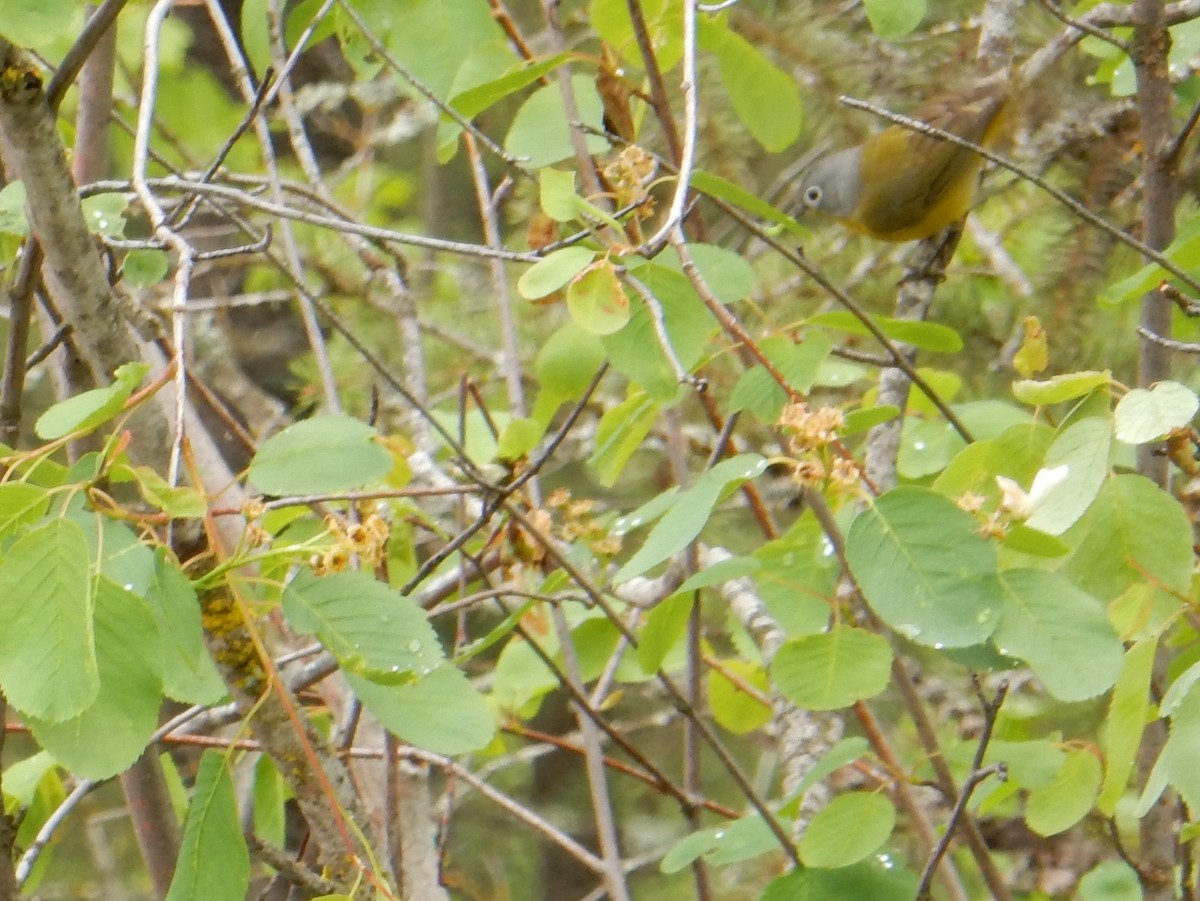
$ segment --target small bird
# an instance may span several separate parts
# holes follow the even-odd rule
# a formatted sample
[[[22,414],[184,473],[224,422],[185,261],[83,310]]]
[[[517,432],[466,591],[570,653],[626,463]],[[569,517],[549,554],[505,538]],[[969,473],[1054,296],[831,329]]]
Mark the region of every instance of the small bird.
[[[973,150],[894,124],[863,143],[819,158],[801,178],[799,197],[804,207],[830,215],[854,231],[880,240],[899,242],[928,238],[967,214],[974,200],[984,159]],[[913,118],[985,147],[994,143],[1002,132],[1008,96],[991,89],[926,105]]]

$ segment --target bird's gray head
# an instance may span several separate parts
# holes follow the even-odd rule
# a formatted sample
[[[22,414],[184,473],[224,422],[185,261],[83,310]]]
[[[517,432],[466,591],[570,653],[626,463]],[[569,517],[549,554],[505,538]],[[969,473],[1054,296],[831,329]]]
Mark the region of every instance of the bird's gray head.
[[[816,161],[808,171],[801,176],[799,199],[801,210],[817,210],[835,217],[846,218],[852,214],[859,202],[861,190],[861,180],[860,169],[862,152],[860,147],[852,147],[826,156]]]

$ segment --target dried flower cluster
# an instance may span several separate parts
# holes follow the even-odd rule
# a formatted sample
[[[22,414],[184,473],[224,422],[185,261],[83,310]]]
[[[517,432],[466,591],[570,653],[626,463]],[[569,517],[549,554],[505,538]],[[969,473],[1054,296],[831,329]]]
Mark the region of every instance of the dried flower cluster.
[[[779,424],[789,435],[789,450],[797,459],[793,477],[798,484],[807,487],[826,486],[833,491],[849,493],[857,490],[861,479],[861,472],[857,463],[850,457],[832,455],[831,450],[838,438],[838,432],[844,424],[844,414],[837,407],[823,407],[812,411],[805,402],[795,402],[786,406],[780,414]]]
[[[320,555],[314,555],[311,564],[318,575],[343,571],[348,568],[352,560],[357,557],[363,567],[374,570],[385,560],[387,540],[391,532],[387,523],[380,515],[372,513],[359,522],[350,521],[332,514],[325,516],[325,523],[334,541],[334,545]]]

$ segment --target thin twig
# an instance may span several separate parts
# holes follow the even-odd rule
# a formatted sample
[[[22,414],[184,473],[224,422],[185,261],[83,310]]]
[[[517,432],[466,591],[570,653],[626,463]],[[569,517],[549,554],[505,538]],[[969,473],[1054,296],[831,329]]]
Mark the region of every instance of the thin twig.
[[[389,51],[386,45],[376,36],[350,2],[346,0],[337,0],[339,6],[354,23],[373,51],[385,64],[408,82],[442,113],[452,119],[465,131],[474,135],[476,139],[503,161],[515,167],[524,162],[508,153],[450,104],[443,100],[419,78],[399,62]]]
[[[948,404],[919,372],[894,341],[889,338],[864,308],[852,297],[829,278],[823,271],[800,252],[784,246],[780,241],[765,231],[737,208],[718,198],[710,197],[723,211],[737,219],[743,227],[749,230],[807,275],[821,288],[852,314],[888,353],[891,359],[888,364],[902,370],[913,384],[924,394],[960,436],[969,443],[973,438],[970,433]]]
[[[799,865],[799,856],[796,847],[777,817],[729,751],[699,713],[688,701],[685,693],[666,672],[659,670],[655,675],[680,713],[695,720],[698,732],[733,780],[738,789],[762,818],[790,860]],[[506,503],[506,511],[545,551],[547,556],[571,578],[605,614],[614,627],[636,648],[639,643],[636,636],[616,613],[609,600],[540,528],[511,503]],[[608,724],[603,721],[597,723],[603,730]]]
[[[682,226],[688,202],[692,172],[695,164],[699,122],[699,109],[696,61],[696,12],[694,3],[686,1],[683,5],[682,38],[683,54],[681,92],[684,104],[683,143],[679,158],[676,182],[670,206],[662,224],[655,234],[645,241],[638,252],[652,257],[670,240],[674,243],[683,243]]]
[[[359,235],[387,244],[393,243],[482,258],[492,258],[516,262],[535,263],[542,257],[537,253],[509,251],[477,244],[407,234],[390,229],[366,225],[355,221],[312,213],[265,199],[254,194],[228,185],[202,182],[180,176],[144,179],[146,186],[164,191],[193,192],[226,200],[279,218],[297,221],[343,233]],[[106,180],[89,184],[82,195],[129,190],[130,182],[115,180]]]
[[[1083,19],[1072,16],[1062,10],[1058,5],[1056,0],[1039,0],[1042,6],[1053,15],[1065,24],[1111,45],[1128,54],[1130,48],[1128,43],[1118,38],[1110,32]]]
[[[12,447],[17,447],[21,418],[21,400],[28,364],[26,354],[33,308],[33,297],[38,281],[43,256],[39,242],[31,237],[25,240],[14,280],[9,289],[10,322],[6,340],[3,376],[0,385],[0,441]]]
[[[313,895],[330,895],[338,892],[338,886],[322,877],[286,852],[254,834],[246,834],[245,838],[248,849],[257,857],[269,866],[285,876],[287,881]]]
[[[982,698],[977,677],[973,677],[976,691],[980,698],[985,719],[982,732],[975,750],[970,772],[963,784],[941,839],[927,861],[920,880],[916,896],[921,901],[929,898],[933,872],[946,852],[973,792],[980,783],[991,775],[997,775],[1003,780],[1006,775],[1006,768],[1003,762],[986,767],[982,765],[1002,706],[1008,690],[1008,682],[1001,682],[990,702]]]
[[[15,872],[16,882],[19,887],[25,884],[42,852],[53,838],[61,824],[88,794],[99,786],[101,782],[86,779],[80,781],[68,795],[46,819],[33,840],[22,854],[16,866]]]
[[[128,0],[105,0],[87,20],[79,36],[63,58],[57,70],[47,84],[46,91],[46,98],[51,110],[57,110],[71,84],[99,41],[113,24]]]
[[[1155,333],[1143,326],[1138,326],[1137,333],[1140,337],[1172,351],[1191,354],[1200,354],[1200,343],[1186,342],[1162,336]]]

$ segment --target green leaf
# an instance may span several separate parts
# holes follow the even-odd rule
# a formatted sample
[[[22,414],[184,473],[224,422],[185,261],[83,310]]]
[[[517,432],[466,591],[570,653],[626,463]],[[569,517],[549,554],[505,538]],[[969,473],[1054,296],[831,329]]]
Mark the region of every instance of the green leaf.
[[[502,31],[487,9],[470,0],[408,0],[402,3],[391,0],[359,1],[354,6],[398,60],[437,96],[445,99],[456,93],[455,87],[467,88],[461,83],[460,72],[471,68],[479,51],[503,40]]]
[[[1044,406],[1063,402],[1087,395],[1097,389],[1105,387],[1110,383],[1112,376],[1110,371],[1084,371],[1064,374],[1045,380],[1022,380],[1013,383],[1013,395],[1023,403],[1038,406]]]
[[[711,244],[693,243],[687,246],[697,271],[707,287],[720,302],[727,305],[743,300],[750,295],[754,287],[755,273],[749,262],[741,255],[727,248]],[[660,264],[683,275],[681,264],[676,256],[671,255]]]
[[[572,318],[584,331],[597,336],[611,335],[624,327],[630,318],[630,304],[611,262],[601,261],[594,264],[572,280],[567,289],[567,305]]]
[[[722,461],[700,476],[692,487],[676,495],[670,508],[653,529],[642,546],[619,570],[612,579],[616,584],[643,573],[682,550],[698,536],[706,524],[712,511],[726,489],[757,477],[765,470],[768,461],[755,454],[743,454]]]
[[[757,343],[758,348],[783,376],[793,391],[807,394],[811,389],[821,365],[832,350],[832,341],[820,332],[809,332],[800,344],[786,337],[767,337]],[[729,398],[730,411],[746,410],[754,414],[761,422],[774,424],[788,398],[787,393],[761,364],[757,364],[741,374]]]
[[[776,540],[766,543],[754,552],[754,557],[763,563],[763,568],[753,576],[764,604],[782,630],[789,636],[818,633],[825,630],[830,620],[839,573],[836,558],[831,552],[825,536],[813,516],[807,515],[798,519],[786,533]]]
[[[254,821],[253,826],[256,836],[279,847],[286,846],[286,817],[284,805],[292,794],[278,769],[269,755],[263,754],[255,764],[252,792]]]
[[[1042,836],[1056,835],[1076,824],[1090,811],[1097,795],[1101,780],[1101,763],[1093,752],[1082,749],[1068,750],[1065,762],[1053,781],[1047,786],[1030,791],[1026,806],[1026,821],[1032,830]]]
[[[680,592],[674,594],[655,606],[648,615],[639,637],[637,651],[639,663],[646,674],[653,674],[661,668],[667,655],[683,638],[693,605],[693,598],[690,592]]]
[[[397,685],[384,685],[351,672],[345,672],[348,683],[367,709],[389,730],[408,743],[435,753],[454,755],[478,750],[489,744],[495,732],[494,718],[490,707],[461,671],[447,664],[438,667],[414,682]]]
[[[1008,526],[1003,537],[1003,544],[1006,549],[1025,554],[1042,557],[1058,557],[1067,555],[1071,548],[1063,541],[1055,537],[1031,528],[1021,523],[1014,522]]]
[[[640,5],[646,31],[654,48],[655,58],[661,71],[668,72],[677,65],[682,55],[682,0],[647,0]],[[591,0],[588,19],[598,35],[631,65],[641,67],[643,63],[626,0]]]
[[[805,229],[793,218],[745,189],[717,175],[701,170],[693,172],[691,186],[698,191],[716,199],[722,200],[740,208],[757,217],[785,228],[794,233],[805,233]]]
[[[960,647],[981,643],[993,632],[1003,603],[996,577],[996,549],[981,537],[975,520],[949,500],[929,490],[915,487],[901,487],[888,492],[856,517],[846,539],[846,554],[852,573],[868,602],[888,625],[911,640],[931,646]]]
[[[822,810],[815,815],[801,838],[798,848],[801,860],[806,867],[821,868],[845,867],[861,861],[879,849],[892,833],[896,819],[895,808],[885,795],[866,792],[850,792],[836,797]]]
[[[900,413],[899,408],[893,405],[887,404],[876,406],[864,407],[856,410],[852,410],[846,413],[841,434],[845,437],[863,433],[878,425],[896,418]]]
[[[1065,701],[1082,701],[1100,694],[1112,687],[1121,671],[1123,647],[1106,616],[1104,606],[1096,599],[1077,588],[1057,573],[1031,569],[1005,571],[1000,577],[1005,593],[1005,602],[992,639],[1001,655],[1018,657],[1027,663],[1053,696]]]
[[[1108,473],[1112,434],[1109,421],[1101,417],[1089,417],[1074,422],[1059,432],[1048,450],[1044,467],[1050,469],[1064,465],[1068,467],[1066,477],[1049,489],[1036,505],[1034,511],[1027,521],[1029,526],[1052,535],[1060,535],[1080,518],[1096,497]]]
[[[1168,784],[1175,788],[1189,808],[1195,809],[1200,803],[1200,691],[1193,686],[1172,711],[1168,739],[1148,779],[1134,812],[1139,819],[1154,805]]]
[[[318,577],[302,569],[285,588],[282,597],[283,611],[292,627],[301,632],[316,635],[330,652],[346,667],[365,677],[378,680],[406,674],[425,675],[441,665],[445,659],[439,640],[422,609],[411,600],[365,573],[349,571]]]
[[[968,493],[978,494],[994,504],[1000,500],[1000,491],[996,482],[996,476],[1006,476],[1020,485],[1031,485],[1054,437],[1054,430],[1041,423],[1024,423],[1010,427],[996,438],[978,440],[962,449],[936,478],[933,484],[935,490],[954,499]]]
[[[849,901],[853,899],[876,901],[912,901],[919,886],[917,874],[899,864],[890,855],[880,854],[851,866],[834,869],[798,869],[772,880],[758,901]]]
[[[897,464],[899,473],[906,479],[923,479],[942,470],[965,444],[951,424],[940,419],[932,420],[909,416],[904,420],[901,430],[901,443]]]
[[[1143,894],[1139,877],[1132,867],[1120,860],[1107,860],[1100,863],[1080,879],[1076,895],[1076,901],[1143,901]]]
[[[93,621],[94,587],[89,569],[89,551],[82,529],[69,519],[55,519],[28,533],[8,548],[0,568],[0,667],[0,684],[8,701],[24,713],[59,722],[79,714],[94,702],[100,690]]]
[[[832,710],[846,707],[857,701],[875,696],[887,687],[891,674],[892,655],[890,646],[886,639],[862,629],[840,626],[827,633],[793,638],[779,648],[771,664],[771,674],[780,691],[797,705],[811,710]]]
[[[1163,280],[1175,280],[1158,263],[1150,263],[1122,281],[1112,285],[1101,294],[1099,301],[1102,305],[1111,306],[1139,298],[1157,287]],[[1192,219],[1183,222],[1175,238],[1164,252],[1165,256],[1184,269],[1195,269],[1200,245],[1200,220]],[[1132,77],[1132,68],[1127,57],[1122,56],[1126,72]]]
[[[23,238],[28,235],[29,227],[25,211],[26,199],[26,192],[23,182],[15,181],[4,186],[0,191],[0,234],[9,235],[19,238]],[[0,11],[3,6],[9,0],[0,0]],[[6,34],[11,37],[12,33],[6,27]]]
[[[169,259],[165,252],[155,249],[135,249],[127,253],[121,268],[122,278],[127,285],[139,288],[144,288],[159,284],[165,279],[169,271]]]
[[[940,353],[957,353],[963,349],[962,337],[954,329],[938,323],[894,318],[881,316],[872,316],[873,323],[889,338],[922,349]],[[805,321],[810,326],[831,328],[854,335],[870,337],[871,333],[858,317],[848,311],[836,310],[813,315]]]
[[[140,539],[138,535],[124,523],[80,507],[68,509],[66,516],[80,525],[88,543],[90,560],[100,560],[100,573],[116,584],[139,595],[147,589],[153,580],[154,557],[150,547]]]
[[[817,762],[794,787],[790,788],[792,800],[784,808],[782,812],[786,813],[793,807],[799,807],[807,790],[837,770],[854,762],[870,751],[869,741],[860,736],[842,739],[820,758]]]
[[[142,363],[127,363],[119,367],[114,374],[114,381],[109,387],[88,390],[55,404],[39,417],[35,424],[35,431],[38,437],[48,441],[55,440],[77,431],[88,431],[112,418],[121,412],[126,402],[149,371],[149,366]]]
[[[702,857],[709,863],[717,866],[751,859],[778,848],[778,840],[764,819],[759,814],[753,814],[717,826],[695,832],[678,841],[666,854],[660,864],[660,870],[667,874],[677,872]]]
[[[516,461],[530,453],[537,445],[545,433],[543,425],[534,418],[520,418],[511,420],[503,429],[497,441],[496,457],[501,460]]]
[[[61,37],[73,34],[79,28],[75,14],[76,4],[71,0],[0,0],[0,20],[3,24],[3,34],[9,40],[19,45],[45,49]]]
[[[540,169],[573,156],[574,150],[570,138],[570,124],[564,108],[562,95],[559,85],[555,83],[538,89],[524,102],[514,117],[504,144],[506,152],[521,160],[521,165],[530,170]],[[570,80],[578,111],[577,119],[597,132],[603,133],[603,112],[601,103],[591,79],[582,75],[576,75]],[[587,134],[583,140],[589,153],[599,154],[608,150],[608,142],[596,134]]]
[[[142,752],[158,724],[158,713],[162,702],[161,665],[157,651],[160,641],[154,619],[141,598],[102,577],[98,582],[95,604],[95,641],[99,689],[94,701],[78,716],[59,722],[48,722],[29,714],[26,719],[36,740],[63,765],[79,776],[98,780],[108,778],[128,768]]]
[[[460,410],[433,410],[433,417],[448,434],[460,437],[468,459],[480,466],[495,460],[499,448],[497,437],[492,431],[493,427],[503,430],[511,419],[510,413],[503,410],[494,410],[487,418],[479,408],[472,408],[463,416]],[[450,451],[451,449],[442,435],[438,434],[434,437]]]
[[[49,505],[50,495],[46,488],[26,482],[6,482],[0,485],[0,536],[6,535],[20,526],[34,523],[44,515]]]
[[[82,210],[90,233],[109,237],[123,237],[125,230],[125,220],[123,215],[129,204],[129,200],[124,195],[116,193],[103,193],[83,198],[81,202]]]
[[[249,479],[259,491],[273,495],[328,493],[350,490],[384,478],[394,466],[392,456],[376,439],[376,432],[372,427],[347,416],[335,415],[316,417],[296,423],[268,439],[261,445],[249,469]]]
[[[1104,481],[1086,515],[1063,536],[1074,549],[1065,569],[1066,575],[1082,588],[1106,603],[1113,601],[1133,586],[1149,584],[1174,606],[1179,602],[1172,596],[1189,594],[1192,575],[1192,529],[1187,514],[1177,500],[1146,478],[1132,474],[1122,474]]]
[[[518,278],[517,285],[518,292],[527,299],[536,299],[550,294],[563,288],[579,275],[597,256],[596,251],[580,246],[572,246],[553,251],[535,263]]]
[[[39,751],[31,756],[10,765],[3,772],[4,795],[6,802],[10,799],[17,801],[21,807],[28,807],[33,804],[40,785],[47,774],[51,774],[57,765],[52,756],[44,751]]]
[[[284,11],[285,21],[284,38],[286,47],[293,50],[298,47],[300,39],[305,31],[313,22],[324,0],[300,0],[293,4],[289,4]],[[308,39],[307,47],[311,48],[320,42],[336,34],[336,24],[334,16],[327,15],[316,25]]]
[[[1200,679],[1200,663],[1194,663],[1174,680],[1159,705],[1159,715],[1168,716],[1173,714],[1190,692],[1192,688]]]
[[[187,578],[162,550],[157,550],[154,559],[155,565],[153,582],[145,593],[145,600],[157,624],[164,693],[178,701],[194,704],[212,704],[225,695],[225,687],[205,647],[198,599]]]
[[[702,358],[716,323],[711,314],[702,304],[688,280],[680,273],[656,262],[637,266],[635,274],[650,290],[660,306],[669,343],[683,368],[688,371]],[[671,401],[680,392],[676,374],[669,364],[662,348],[658,329],[648,303],[634,304],[630,322],[618,332],[604,337],[604,345],[612,366],[642,388],[656,400]]]
[[[1096,806],[1106,816],[1112,817],[1126,790],[1147,721],[1149,709],[1150,682],[1158,639],[1144,639],[1131,646],[1125,653],[1123,669],[1117,681],[1101,731],[1101,744],[1104,749],[1106,765],[1103,782]]]
[[[601,676],[609,664],[621,638],[621,634],[613,623],[604,616],[594,614],[580,621],[571,631],[573,644],[582,682],[589,682]],[[554,659],[560,671],[564,671],[565,665],[564,656],[560,648]],[[635,674],[639,677],[643,675],[640,671]]]
[[[272,63],[267,4],[266,0],[245,0],[241,9],[240,19],[242,44],[248,61],[256,73],[264,73]]]
[[[715,722],[724,729],[736,735],[742,735],[755,731],[768,723],[773,715],[771,705],[745,690],[743,685],[756,689],[763,698],[769,698],[769,689],[767,675],[760,665],[734,658],[723,661],[719,668],[710,668],[707,678],[707,697]],[[738,681],[731,680],[726,673],[735,677]]]
[[[523,618],[538,602],[531,599],[511,610],[509,614],[484,635],[469,642],[457,648],[453,657],[453,661],[457,666],[461,666],[512,633]]]
[[[611,487],[617,480],[632,456],[643,447],[643,442],[657,418],[660,404],[644,394],[639,392],[604,413],[598,425],[594,441],[595,447],[588,461],[602,487]]]
[[[535,372],[540,384],[566,401],[581,398],[605,360],[603,346],[596,336],[588,333],[573,322],[567,321],[542,344],[535,361]]]
[[[689,593],[708,587],[758,573],[762,570],[762,563],[754,557],[731,557],[711,564],[690,576],[676,589],[675,594]]]
[[[494,668],[491,700],[499,710],[529,717],[536,712],[536,706],[532,703],[559,686],[558,679],[531,647],[529,642],[520,636],[514,636],[504,647]],[[553,648],[546,648],[547,653],[553,653]]]
[[[240,823],[233,785],[222,754],[207,749],[202,756],[189,809],[178,859],[166,901],[242,901],[249,886],[250,861]]]
[[[989,765],[1003,761],[1007,767],[1009,780],[1019,788],[1032,789],[1047,786],[1053,782],[1066,759],[1066,753],[1057,742],[1044,739],[1017,741],[994,739],[988,747],[984,763]]]
[[[567,222],[576,218],[578,196],[575,186],[575,174],[569,171],[546,168],[539,171],[538,176],[540,204],[542,210],[553,220],[559,222]]]
[[[1169,274],[1156,263],[1151,263],[1127,277],[1111,285],[1100,294],[1098,301],[1101,305],[1111,307],[1141,297],[1158,286]]]
[[[715,53],[722,81],[729,95],[734,111],[754,139],[769,152],[777,153],[791,145],[799,135],[801,124],[801,103],[796,83],[792,76],[779,69],[756,47],[740,35],[725,26],[724,21],[701,17],[699,35],[701,47]]]
[[[872,29],[881,39],[892,40],[905,36],[915,30],[925,16],[926,10],[926,0],[864,0],[868,19]]]
[[[1162,437],[1172,430],[1187,426],[1200,406],[1200,401],[1192,390],[1177,382],[1163,381],[1155,384],[1148,390],[1137,388],[1131,390],[1119,400],[1114,411],[1115,435],[1118,440],[1130,444],[1142,444]]]
[[[538,80],[544,75],[566,62],[570,57],[570,53],[563,52],[538,61],[525,61],[517,68],[499,77],[461,92],[451,99],[450,104],[466,118],[470,119],[507,97]]]
[[[135,482],[143,498],[154,507],[167,513],[174,518],[201,518],[208,512],[208,505],[202,492],[189,486],[173,486],[154,469],[147,466],[130,466],[123,464],[117,464],[109,471],[113,480],[131,480]]]
[[[953,401],[962,389],[963,383],[962,375],[948,370],[925,367],[918,367],[918,372],[934,392],[945,401]],[[908,403],[908,410],[936,420],[942,417],[941,412],[923,391],[911,391]],[[966,411],[988,402],[981,401],[968,405],[963,405],[955,410],[970,431],[976,428],[970,424]],[[995,437],[978,432],[977,438]]]

